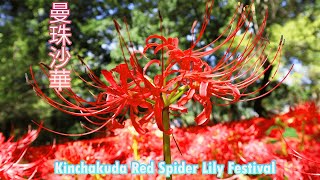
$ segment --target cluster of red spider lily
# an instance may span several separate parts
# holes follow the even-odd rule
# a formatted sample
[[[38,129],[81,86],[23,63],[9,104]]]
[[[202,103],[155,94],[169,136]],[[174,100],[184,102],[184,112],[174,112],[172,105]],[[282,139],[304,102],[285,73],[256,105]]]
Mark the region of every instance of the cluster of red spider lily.
[[[203,105],[203,110],[194,120],[199,125],[205,124],[209,121],[212,110],[212,105],[224,105],[212,101],[212,97],[224,100],[227,104],[255,99],[268,94],[282,83],[282,81],[265,93],[256,97],[251,96],[265,88],[277,73],[277,69],[268,83],[252,92],[247,92],[248,87],[252,85],[267,71],[276,63],[279,68],[280,53],[284,43],[282,38],[274,57],[270,59],[270,64],[265,66],[268,59],[264,52],[269,42],[262,37],[266,22],[266,16],[255,36],[249,31],[251,18],[251,6],[244,8],[240,6],[236,9],[230,23],[218,38],[201,47],[202,37],[209,22],[214,1],[208,1],[202,24],[194,22],[191,31],[193,39],[190,48],[183,50],[179,48],[179,39],[160,35],[150,35],[146,40],[146,44],[143,51],[130,51],[119,24],[115,21],[115,26],[118,32],[121,49],[123,53],[124,63],[120,64],[110,71],[106,70],[100,71],[107,83],[100,79],[85,65],[88,70],[88,75],[92,81],[86,81],[84,77],[78,76],[88,85],[101,92],[93,95],[94,101],[88,101],[80,96],[71,89],[66,89],[61,92],[55,88],[54,92],[62,101],[56,101],[45,95],[37,83],[32,68],[30,68],[35,92],[52,106],[66,113],[83,117],[98,128],[93,128],[82,125],[90,131],[80,135],[83,135],[98,131],[105,127],[109,130],[124,127],[124,114],[128,113],[132,124],[137,132],[142,133],[146,132],[147,123],[154,119],[159,129],[167,134],[171,134],[173,130],[164,128],[163,121],[163,111],[183,113],[187,112],[186,105],[191,99]],[[218,51],[223,47],[227,49],[223,57],[212,67],[205,61],[205,57]],[[152,77],[148,74],[150,65],[160,65],[161,72]],[[242,53],[239,53],[241,43],[248,41]],[[233,47],[236,37],[240,37],[240,43]],[[140,66],[143,59],[149,60],[145,66]],[[47,70],[42,66],[42,70],[48,76]],[[148,56],[150,52],[154,54],[155,58]],[[128,32],[129,42],[133,45]],[[66,135],[76,135],[57,132]],[[128,52],[129,57],[125,57]]]
[[[45,161],[45,157],[48,152],[41,154],[40,158],[29,163],[23,164],[24,156],[31,143],[36,139],[39,133],[41,128],[37,130],[29,130],[27,134],[16,142],[13,141],[14,137],[11,137],[7,140],[0,132],[0,179],[25,179],[26,177],[30,179],[34,178],[38,170],[39,165]]]
[[[249,120],[239,122],[217,125],[203,128],[197,127],[177,129],[173,129],[173,133],[177,141],[177,145],[171,144],[172,156],[177,161],[184,160],[188,163],[196,164],[206,160],[217,160],[217,162],[226,164],[230,159],[235,161],[240,164],[255,161],[258,163],[268,163],[272,160],[277,160],[277,174],[268,176],[275,179],[314,179],[319,177],[320,167],[319,169],[320,159],[319,155],[320,149],[320,112],[313,103],[306,103],[291,109],[288,113],[276,116],[271,119],[256,118]],[[57,175],[53,173],[53,164],[55,160],[64,160],[71,164],[78,164],[81,160],[85,160],[87,164],[95,163],[96,159],[104,163],[113,163],[118,159],[120,163],[129,165],[132,160],[137,160],[143,163],[147,163],[151,160],[162,161],[162,147],[161,143],[153,143],[161,140],[162,133],[155,125],[148,127],[153,130],[141,135],[137,134],[134,130],[133,126],[126,124],[127,128],[116,130],[115,135],[105,138],[71,142],[58,145],[52,151],[52,146],[31,147],[26,151],[27,147],[36,137],[39,131],[31,131],[23,138],[15,143],[10,140],[5,141],[1,137],[0,150],[1,164],[0,174],[2,179],[36,178],[43,179],[71,179],[75,178],[82,179],[131,179],[135,177],[140,178],[139,176],[130,174],[124,175]],[[287,136],[284,129],[291,127],[297,130],[297,136]],[[204,175],[200,173],[195,177],[205,179],[215,179],[216,175]],[[164,178],[157,174],[152,175],[144,175],[143,179],[159,179]],[[190,175],[175,175],[174,179],[181,179],[190,178]],[[237,177],[238,175],[228,175],[225,171],[224,178]],[[254,178],[264,177],[264,175],[250,176]],[[51,151],[55,153],[47,153]],[[304,124],[302,127],[300,123]]]

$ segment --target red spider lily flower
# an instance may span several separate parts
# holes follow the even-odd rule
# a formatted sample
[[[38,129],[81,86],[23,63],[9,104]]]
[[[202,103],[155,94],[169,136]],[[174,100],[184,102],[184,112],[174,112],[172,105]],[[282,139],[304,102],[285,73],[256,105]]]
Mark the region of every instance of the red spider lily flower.
[[[153,46],[155,55],[162,49],[168,57],[168,66],[164,73],[167,76],[178,73],[180,74],[169,80],[164,90],[168,90],[174,85],[178,84],[188,90],[185,94],[177,103],[178,106],[182,106],[192,99],[199,102],[204,106],[204,110],[196,117],[195,121],[199,124],[204,124],[210,119],[211,109],[211,97],[217,97],[232,103],[240,101],[247,101],[262,97],[268,94],[282,83],[284,79],[277,85],[265,93],[257,97],[241,100],[241,98],[252,95],[258,92],[269,84],[271,80],[261,88],[251,92],[246,92],[247,88],[262,76],[278,58],[284,42],[282,39],[275,56],[270,64],[263,70],[267,58],[264,54],[264,50],[268,42],[263,39],[262,35],[266,22],[266,16],[258,32],[251,42],[246,45],[245,51],[235,58],[238,49],[243,39],[248,36],[252,39],[252,34],[248,34],[249,27],[244,26],[250,13],[246,10],[241,13],[234,29],[231,28],[234,23],[236,18],[235,14],[229,25],[218,38],[207,45],[195,50],[196,45],[199,43],[209,21],[211,9],[207,3],[207,10],[198,37],[189,49],[185,50],[178,49],[178,38],[168,38],[158,35],[153,35],[148,37],[146,43],[145,52]],[[230,44],[227,51],[223,57],[215,67],[210,67],[202,58],[216,52],[219,48],[228,43]],[[230,49],[237,33],[239,32],[241,28],[246,28],[241,41],[232,52]],[[222,43],[209,50],[206,50],[228,32],[230,32]],[[249,68],[245,69],[245,66],[256,57],[255,62]],[[148,43],[152,39],[157,39],[161,41],[160,43]],[[180,70],[172,70],[172,66],[178,66]],[[192,34],[196,26],[196,21],[192,28]],[[277,71],[271,76],[273,78]],[[237,8],[236,12],[240,11]]]
[[[110,137],[107,139],[94,139],[83,141],[79,141],[71,142],[66,144],[62,144],[56,148],[56,152],[54,154],[55,159],[66,160],[70,164],[79,164],[81,160],[85,160],[87,164],[94,164],[98,159],[102,163],[112,163],[116,160],[119,160],[120,162],[124,162],[124,159],[128,157],[131,153],[128,151],[131,150],[127,148],[129,143],[122,140],[126,138],[126,137],[121,138],[121,143],[120,143],[120,138],[117,137]],[[121,134],[124,135],[125,133]]]
[[[300,131],[304,131],[305,132],[303,133],[316,135],[320,133],[320,128],[319,124],[320,120],[320,113],[317,106],[316,106],[315,102],[305,102],[307,103],[300,104],[295,107],[291,108],[289,112],[285,114],[280,116],[281,120],[283,121],[290,126]]]
[[[184,160],[189,164],[201,164],[201,162],[215,160],[220,164],[227,164],[231,159],[240,164],[256,161],[258,163],[270,163],[271,160],[277,160],[277,172],[273,175],[250,175],[245,177],[259,179],[268,177],[282,179],[286,176],[295,179],[316,179],[319,175],[319,156],[320,144],[317,140],[319,136],[309,135],[306,141],[304,150],[299,150],[300,140],[295,138],[286,138],[288,153],[285,155],[281,153],[283,146],[281,141],[275,142],[270,142],[269,136],[263,136],[258,132],[264,132],[269,128],[259,125],[262,121],[272,122],[273,126],[276,122],[271,119],[259,119],[257,118],[252,120],[225,124],[221,123],[213,126],[200,127],[178,128],[173,129],[174,137],[179,140],[179,149],[185,153],[181,156],[177,146],[171,145],[173,159],[177,161]],[[95,175],[59,175],[53,174],[53,160],[65,160],[71,163],[77,164],[81,159],[86,160],[86,163],[91,163],[98,159],[104,163],[112,163],[116,160],[120,160],[121,164],[129,164],[134,160],[132,144],[134,140],[132,135],[133,131],[133,126],[126,122],[126,128],[115,130],[115,136],[99,139],[80,141],[58,145],[55,152],[45,164],[47,164],[47,169],[39,167],[37,171],[42,171],[41,179],[59,179],[63,178],[76,179],[100,179]],[[160,143],[154,143],[161,141],[162,132],[153,124],[149,123],[147,126],[150,131],[135,138],[139,145],[138,152],[140,158],[139,161],[148,163],[151,160],[159,161],[162,160],[162,149]],[[134,179],[137,176],[130,173],[124,176],[120,175],[112,175],[102,176],[101,179]],[[200,174],[187,176],[190,177],[196,176],[192,179],[197,179],[201,176],[205,179],[217,179],[216,175],[212,176]],[[157,173],[150,175],[143,176],[143,179],[156,179],[156,176],[163,180],[163,176]],[[45,153],[50,147],[35,147],[33,152],[40,152]],[[174,179],[185,179],[185,176],[176,175]],[[224,178],[235,179],[230,177],[225,170]]]
[[[45,159],[45,156],[33,162],[27,163],[21,163],[26,152],[31,143],[36,139],[40,131],[40,127],[38,130],[29,130],[27,134],[19,140],[17,142],[13,142],[13,137],[9,138],[6,142],[4,136],[0,133],[0,179],[25,179],[27,176],[29,180],[35,178],[35,176],[41,163],[43,163]]]
[[[105,155],[105,150],[100,148],[98,148],[94,149],[92,145],[93,144],[89,144],[83,143],[79,141],[79,142],[70,143],[64,146],[59,146],[55,154],[56,159],[66,160],[70,164],[79,164],[81,160],[85,160],[87,164],[91,164],[95,163],[96,160],[103,160]]]
[[[54,107],[69,114],[83,117],[98,128],[95,129],[82,125],[90,131],[79,135],[83,135],[98,131],[105,127],[110,130],[124,127],[122,115],[128,112],[133,125],[139,133],[145,133],[144,124],[154,119],[159,129],[168,134],[172,133],[171,129],[165,129],[163,123],[163,111],[186,113],[187,109],[184,105],[192,99],[202,105],[205,109],[194,119],[198,125],[205,124],[209,121],[212,109],[212,104],[223,105],[212,102],[211,98],[216,97],[228,102],[227,104],[259,98],[268,94],[280,85],[285,78],[275,86],[263,94],[256,97],[250,97],[265,88],[275,76],[277,69],[273,74],[271,80],[260,88],[251,92],[247,92],[248,87],[252,85],[271,68],[275,62],[279,68],[278,60],[284,43],[282,39],[275,55],[271,60],[270,65],[265,66],[268,59],[264,52],[268,42],[262,36],[266,23],[267,14],[255,36],[249,31],[249,27],[251,7],[243,8],[239,6],[235,11],[230,23],[220,36],[203,47],[198,47],[209,21],[214,1],[208,1],[206,5],[206,11],[197,37],[195,39],[195,32],[198,27],[198,22],[194,23],[191,29],[194,39],[189,49],[183,50],[178,47],[179,39],[155,34],[148,37],[143,52],[135,51],[130,51],[122,34],[120,26],[115,20],[115,27],[118,32],[121,48],[125,62],[110,71],[102,70],[102,74],[108,83],[104,83],[86,65],[91,82],[86,81],[84,77],[78,76],[88,85],[102,91],[94,96],[94,101],[88,101],[78,95],[69,88],[60,92],[54,88],[54,92],[62,101],[55,101],[44,94],[35,79],[32,68],[30,68],[33,81],[33,87],[36,93]],[[225,54],[213,68],[205,61],[205,57],[220,50],[224,46],[228,47]],[[162,72],[151,78],[147,73],[149,66],[154,64],[159,65]],[[244,39],[249,39],[244,51],[236,56]],[[232,47],[236,37],[239,31],[243,31],[240,43]],[[151,50],[155,54],[161,55],[161,59],[148,58],[147,52]],[[142,68],[138,62],[144,58],[150,59],[148,63]],[[42,65],[42,69],[49,78],[47,71]],[[78,134],[67,134],[56,132],[60,134],[74,136]],[[129,58],[125,57],[125,52],[129,53]],[[130,35],[128,35],[131,44]]]

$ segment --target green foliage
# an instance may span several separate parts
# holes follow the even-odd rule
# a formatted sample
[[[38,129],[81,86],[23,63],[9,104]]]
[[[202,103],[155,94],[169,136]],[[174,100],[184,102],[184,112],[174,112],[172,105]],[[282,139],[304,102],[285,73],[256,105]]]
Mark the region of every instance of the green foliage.
[[[298,138],[298,136],[297,132],[295,128],[294,128],[289,127],[285,128],[285,130],[283,134],[283,137],[286,138],[287,137],[291,137]]]

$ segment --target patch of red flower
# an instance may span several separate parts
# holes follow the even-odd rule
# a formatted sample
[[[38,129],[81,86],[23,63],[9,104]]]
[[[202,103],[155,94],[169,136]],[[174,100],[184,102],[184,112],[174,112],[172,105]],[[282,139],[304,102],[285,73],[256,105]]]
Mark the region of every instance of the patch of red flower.
[[[303,113],[307,114],[312,121],[306,123],[307,119],[301,121],[305,124],[304,128],[309,129],[318,125],[320,114],[317,107],[309,105],[313,103],[306,103],[291,109],[288,113],[276,116],[271,119],[266,119],[256,118],[249,120],[232,123],[218,124],[213,126],[203,127],[177,128],[173,129],[173,134],[177,142],[179,150],[175,144],[171,144],[172,154],[172,158],[177,161],[184,160],[188,163],[197,164],[201,164],[202,161],[217,160],[217,162],[226,164],[229,160],[233,160],[240,164],[256,161],[258,163],[270,163],[271,160],[277,160],[277,173],[274,175],[267,175],[271,178],[278,179],[282,179],[286,177],[290,179],[315,179],[319,178],[320,164],[320,159],[319,155],[320,149],[320,138],[319,134],[309,134],[296,124],[289,124],[291,128],[295,128],[297,133],[296,137],[286,136],[285,128],[292,119],[300,120],[301,116],[301,109],[303,109]],[[72,175],[66,176],[53,174],[53,160],[65,160],[70,163],[77,164],[80,160],[84,160],[88,163],[94,163],[96,159],[104,163],[114,163],[115,160],[120,160],[121,163],[129,165],[132,160],[137,160],[148,164],[150,160],[160,161],[163,159],[161,142],[162,132],[155,126],[149,125],[151,130],[142,135],[135,133],[132,126],[127,124],[127,128],[116,130],[114,136],[105,138],[82,141],[78,141],[57,145],[56,151],[45,164],[51,165],[51,169],[38,167],[38,171],[43,171],[43,178],[50,179],[67,177],[70,178],[76,177]],[[100,175],[94,175],[76,176],[81,179],[130,179],[138,176],[129,174],[125,175],[108,175],[104,176]],[[196,178],[209,179],[216,179],[216,175],[202,175],[200,171],[197,176],[191,175],[173,175],[174,179]],[[40,152],[46,154],[48,146],[42,146],[40,147],[33,147],[26,155],[25,159],[29,159],[32,154]],[[154,175],[143,175],[143,179],[162,179],[162,176],[156,174]],[[273,136],[268,131],[274,126],[279,126],[279,128],[273,130],[279,132],[280,136]],[[265,175],[252,175],[248,178],[255,178],[264,177]],[[138,153],[138,157],[134,156],[135,151]],[[234,178],[242,178],[234,174]],[[225,173],[224,177],[231,176]],[[132,145],[137,142],[137,147]],[[280,119],[282,123],[279,124]]]
[[[39,168],[40,164],[46,161],[45,157],[47,157],[50,150],[42,153],[41,156],[33,161],[26,162],[24,157],[31,143],[37,138],[41,128],[37,130],[28,130],[27,134],[22,137],[18,141],[14,142],[14,137],[10,137],[7,141],[1,132],[0,135],[0,179],[16,179],[14,180],[23,179],[34,179],[40,176],[39,172],[41,171]],[[51,147],[47,149],[52,149]],[[36,152],[38,151],[33,151]]]

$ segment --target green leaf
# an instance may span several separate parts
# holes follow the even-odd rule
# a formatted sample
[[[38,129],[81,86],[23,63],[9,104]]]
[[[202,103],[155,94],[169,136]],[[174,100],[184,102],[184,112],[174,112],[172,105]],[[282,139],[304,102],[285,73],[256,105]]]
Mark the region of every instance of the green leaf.
[[[264,177],[259,177],[258,180],[272,180],[272,178],[268,176],[262,176]]]
[[[284,137],[291,137],[298,138],[298,136],[297,132],[295,128],[287,127],[286,129],[285,127],[285,132],[283,134]]]
[[[273,144],[279,141],[280,140],[273,138],[269,138],[271,139],[268,139],[267,143]]]

